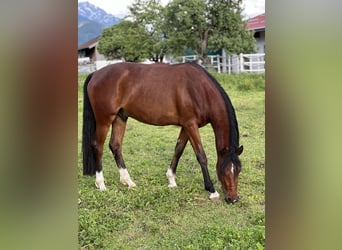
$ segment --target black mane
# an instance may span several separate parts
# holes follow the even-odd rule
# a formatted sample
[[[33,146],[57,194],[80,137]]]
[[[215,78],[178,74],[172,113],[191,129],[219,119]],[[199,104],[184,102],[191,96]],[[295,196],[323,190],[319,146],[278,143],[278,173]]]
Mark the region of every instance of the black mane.
[[[225,91],[215,78],[206,70],[202,67],[196,63],[191,63],[191,65],[195,66],[203,71],[208,77],[217,89],[221,95],[225,103],[227,113],[229,122],[229,152],[227,156],[224,161],[224,164],[222,165],[223,171],[226,166],[227,166],[229,161],[232,161],[234,165],[238,165],[241,166],[241,163],[239,158],[236,152],[239,146],[239,130],[235,112],[234,108],[230,100],[230,99]]]

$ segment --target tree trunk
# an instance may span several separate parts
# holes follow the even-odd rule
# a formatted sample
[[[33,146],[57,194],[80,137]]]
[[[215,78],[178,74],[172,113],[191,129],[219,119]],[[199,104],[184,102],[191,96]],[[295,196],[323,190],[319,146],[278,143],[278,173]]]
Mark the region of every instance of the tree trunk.
[[[210,62],[208,62],[207,50],[207,46],[208,34],[209,30],[208,29],[204,30],[201,34],[201,57],[205,66],[206,65]]]

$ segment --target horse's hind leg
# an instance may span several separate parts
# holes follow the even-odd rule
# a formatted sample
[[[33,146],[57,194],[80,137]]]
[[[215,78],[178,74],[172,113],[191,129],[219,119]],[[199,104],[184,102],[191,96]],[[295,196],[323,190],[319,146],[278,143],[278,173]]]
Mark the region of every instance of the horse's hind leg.
[[[125,132],[126,126],[126,122],[127,118],[123,118],[119,116],[118,115],[112,125],[112,132],[110,141],[109,146],[112,152],[116,162],[120,175],[120,182],[124,184],[124,185],[128,185],[129,188],[134,187],[137,185],[132,181],[128,172],[125,165],[122,154],[122,147],[123,137]]]
[[[104,180],[102,168],[102,164],[103,146],[110,126],[106,125],[96,124],[96,130],[95,139],[93,143],[93,150],[95,155],[96,161],[95,159],[96,165],[95,167],[96,171],[96,178],[95,183],[96,187],[100,189],[102,191],[106,190],[106,187],[104,183]]]
[[[180,158],[183,152],[188,140],[188,136],[184,129],[182,128],[179,135],[175,149],[173,158],[171,162],[170,168],[167,170],[166,175],[168,179],[169,183],[168,187],[177,187],[177,185],[175,179],[176,169]]]

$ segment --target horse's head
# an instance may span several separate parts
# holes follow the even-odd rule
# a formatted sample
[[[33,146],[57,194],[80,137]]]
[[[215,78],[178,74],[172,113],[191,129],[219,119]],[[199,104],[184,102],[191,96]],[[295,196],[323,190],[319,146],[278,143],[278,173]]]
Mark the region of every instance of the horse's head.
[[[239,200],[238,191],[238,177],[241,170],[241,164],[239,158],[238,160],[238,155],[240,155],[243,151],[243,146],[241,146],[235,150],[237,151],[232,153],[234,155],[230,155],[225,159],[223,164],[218,170],[218,177],[221,183],[222,189],[225,195],[225,199],[227,203],[235,203]]]

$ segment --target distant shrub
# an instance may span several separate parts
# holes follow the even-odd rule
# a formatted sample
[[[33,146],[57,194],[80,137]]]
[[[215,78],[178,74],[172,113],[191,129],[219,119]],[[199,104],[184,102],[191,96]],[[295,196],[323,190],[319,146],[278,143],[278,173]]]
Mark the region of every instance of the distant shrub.
[[[229,89],[235,89],[239,91],[264,91],[265,89],[265,75],[263,74],[253,74],[249,73],[235,74],[226,74],[222,73],[220,74],[214,71],[210,71],[210,72],[216,79],[221,85]]]
[[[264,75],[262,74],[241,74],[239,78],[240,78],[238,83],[236,86],[237,90],[243,91],[247,91],[251,90],[260,91],[265,90],[265,82]]]

